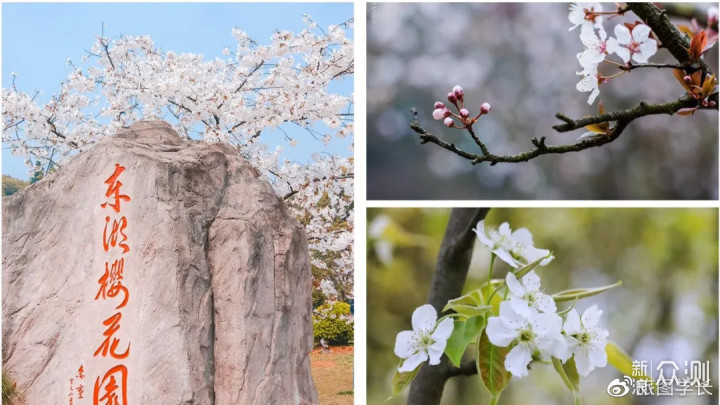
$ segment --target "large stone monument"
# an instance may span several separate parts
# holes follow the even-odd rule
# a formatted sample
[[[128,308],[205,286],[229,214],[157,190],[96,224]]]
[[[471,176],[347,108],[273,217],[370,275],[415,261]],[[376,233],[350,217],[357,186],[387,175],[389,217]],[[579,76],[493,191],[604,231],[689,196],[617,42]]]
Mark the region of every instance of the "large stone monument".
[[[166,122],[139,122],[75,157],[55,174],[3,200],[2,334],[3,368],[11,373],[27,404],[104,404],[115,398],[119,404],[306,404],[318,402],[310,372],[309,353],[312,347],[311,278],[305,233],[270,187],[231,145],[182,140]]]

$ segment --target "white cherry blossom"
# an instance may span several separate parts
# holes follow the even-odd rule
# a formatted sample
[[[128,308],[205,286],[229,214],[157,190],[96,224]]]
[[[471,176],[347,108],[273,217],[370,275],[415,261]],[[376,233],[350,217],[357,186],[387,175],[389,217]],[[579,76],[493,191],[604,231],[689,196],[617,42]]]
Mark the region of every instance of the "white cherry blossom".
[[[607,364],[607,355],[605,349],[607,342],[608,331],[599,326],[599,318],[603,312],[594,305],[586,309],[581,318],[574,308],[568,314],[563,327],[570,351],[574,354],[575,362],[578,373],[583,376],[587,376],[592,370],[598,367],[605,367]]]
[[[607,34],[601,26],[596,33],[594,29],[583,26],[581,30],[581,40],[585,49],[581,52],[577,54],[577,58],[584,69],[597,71],[598,64],[605,60],[606,55],[614,52],[618,45],[616,38],[607,38]]]
[[[539,313],[534,309],[530,309],[527,315],[520,314],[514,310],[512,304],[508,301],[502,301],[500,305],[500,316],[489,317],[486,332],[489,339],[492,344],[499,347],[507,347],[514,345],[507,355],[504,364],[505,368],[516,377],[522,377],[528,374],[528,365],[536,352],[544,360],[549,360],[551,356],[566,361],[570,356],[567,344],[561,333],[562,325],[562,318],[554,313]]]
[[[351,77],[354,71],[354,44],[345,34],[352,21],[322,30],[306,15],[307,28],[299,32],[277,31],[266,45],[256,42],[238,28],[230,31],[237,44],[222,52],[228,59],[207,59],[199,54],[164,51],[157,47],[149,36],[125,36],[113,39],[97,35],[89,53],[94,61],[82,69],[73,68],[50,101],[43,103],[32,95],[9,88],[2,89],[3,141],[16,154],[27,157],[31,168],[39,161],[43,167],[62,166],[69,157],[86,150],[99,140],[138,120],[165,119],[183,137],[211,142],[228,142],[266,178],[307,230],[313,273],[324,274],[312,284],[332,297],[345,298],[352,293],[353,267],[353,206],[354,160],[321,152],[303,164],[280,159],[282,147],[302,142],[314,142],[320,152],[328,141],[353,136],[352,97],[332,92],[332,83]],[[303,140],[282,135],[282,126],[302,128],[307,136]]]
[[[591,12],[603,12],[602,4],[598,2],[581,2],[577,3],[571,3],[569,6],[569,12],[568,19],[573,26],[569,30],[569,31],[573,30],[579,26],[583,27],[587,26],[593,29],[602,27],[602,16],[594,15]]]
[[[632,60],[638,63],[646,63],[650,57],[654,55],[657,51],[657,42],[653,39],[649,37],[651,31],[650,27],[644,24],[638,24],[630,31],[624,24],[619,24],[615,26],[614,31],[617,41],[618,46],[615,47],[613,51],[627,64],[632,56]]]
[[[543,293],[540,288],[540,279],[533,269],[521,278],[520,282],[513,273],[509,272],[506,277],[506,283],[511,295],[510,300],[512,307],[516,312],[525,316],[529,316],[531,308],[540,312],[551,313],[555,313],[557,308],[553,298],[548,295]]]
[[[398,369],[399,372],[410,372],[414,370],[423,362],[429,360],[430,366],[439,364],[447,342],[454,328],[453,318],[447,318],[437,324],[437,313],[433,305],[427,304],[417,308],[412,315],[413,331],[403,331],[397,334],[394,353],[404,361]]]
[[[508,223],[504,222],[498,229],[489,229],[486,234],[484,220],[478,222],[477,226],[474,230],[480,242],[490,248],[495,255],[513,267],[517,268],[530,263],[543,257],[547,257],[545,260],[541,261],[540,265],[546,266],[553,258],[550,254],[550,250],[534,248],[533,243],[532,234],[525,228],[518,229],[513,232],[510,228]]]
[[[579,75],[583,75],[583,78],[577,83],[576,88],[579,92],[589,92],[591,93],[588,98],[588,104],[593,104],[595,100],[599,94],[599,85],[601,80],[598,76],[597,70],[597,66],[588,65],[583,71],[576,73]]]

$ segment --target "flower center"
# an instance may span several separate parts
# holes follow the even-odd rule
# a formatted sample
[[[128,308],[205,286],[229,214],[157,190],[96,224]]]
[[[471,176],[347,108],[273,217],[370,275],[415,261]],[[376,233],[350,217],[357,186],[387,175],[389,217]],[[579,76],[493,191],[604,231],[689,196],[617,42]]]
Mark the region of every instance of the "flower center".
[[[592,340],[593,336],[591,333],[587,332],[583,332],[577,335],[577,339],[584,345],[584,344],[588,344]]]
[[[637,53],[641,52],[639,50],[640,44],[636,42],[633,40],[628,46],[629,51],[632,53]]]
[[[535,336],[532,330],[528,329],[525,329],[520,332],[519,337],[520,342],[525,343],[527,343],[532,342]]]
[[[422,347],[426,347],[430,346],[435,343],[433,339],[432,339],[430,335],[423,335],[420,337],[419,344]]]

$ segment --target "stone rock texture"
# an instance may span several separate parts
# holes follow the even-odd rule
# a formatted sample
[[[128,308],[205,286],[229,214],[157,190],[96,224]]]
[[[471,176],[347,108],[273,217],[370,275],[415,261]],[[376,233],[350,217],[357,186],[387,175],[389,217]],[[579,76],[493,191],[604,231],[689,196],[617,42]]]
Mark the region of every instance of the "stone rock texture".
[[[119,362],[128,368],[127,404],[309,404],[318,402],[310,371],[309,353],[312,347],[311,278],[305,233],[270,187],[231,145],[182,140],[165,121],[139,122],[72,159],[59,172],[3,200],[2,365],[17,382],[27,404],[56,403],[91,404],[95,379]],[[118,301],[95,300],[108,256],[102,246],[105,217],[112,211],[100,205],[107,201],[105,180],[113,173],[116,162],[127,168],[120,176],[121,191],[133,200],[121,203],[121,213],[128,221],[123,285],[129,289],[129,302],[122,310],[117,353],[130,346],[129,356],[122,361],[92,356],[103,341],[104,320],[113,314]],[[84,399],[78,398],[77,385],[84,384]],[[86,376],[79,380],[77,369],[83,365]]]

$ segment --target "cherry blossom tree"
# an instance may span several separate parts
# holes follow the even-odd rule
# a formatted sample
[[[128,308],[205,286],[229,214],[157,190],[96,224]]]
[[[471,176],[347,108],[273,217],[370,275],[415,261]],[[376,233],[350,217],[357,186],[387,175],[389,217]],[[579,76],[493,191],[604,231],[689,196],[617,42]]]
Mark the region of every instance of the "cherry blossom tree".
[[[716,7],[710,8],[703,20],[703,27],[693,15],[690,24],[672,24],[666,14],[671,10],[663,10],[651,3],[626,3],[611,4],[593,3],[572,3],[569,7],[568,19],[571,25],[570,32],[580,27],[579,34],[584,50],[576,55],[581,69],[576,73],[583,78],[575,86],[579,92],[590,93],[587,102],[592,105],[599,96],[601,85],[636,71],[646,69],[668,69],[668,80],[678,80],[678,88],[685,88],[685,95],[677,99],[655,104],[639,101],[636,107],[606,113],[603,103],[598,103],[598,114],[577,119],[573,119],[560,112],[555,117],[564,123],[552,127],[558,133],[586,129],[576,143],[564,145],[546,145],[546,136],[532,137],[532,150],[512,155],[503,155],[490,152],[483,140],[473,129],[473,124],[490,110],[490,103],[483,103],[475,117],[463,103],[464,91],[456,85],[446,98],[453,105],[447,109],[443,102],[435,102],[432,118],[442,119],[446,127],[468,131],[480,152],[464,151],[421,127],[416,110],[410,126],[419,136],[421,143],[432,143],[476,164],[486,162],[492,164],[525,162],[542,155],[575,152],[607,144],[617,139],[633,120],[650,115],[663,114],[687,116],[700,109],[718,110],[718,80],[716,74],[709,69],[702,57],[718,40],[718,12]],[[633,23],[615,24],[613,29],[614,37],[609,37],[603,25],[614,17],[630,15],[636,19]],[[649,63],[649,59],[661,48],[666,49],[678,63],[672,64]],[[601,70],[599,66],[610,66],[612,74]]]
[[[38,162],[48,173],[71,157],[88,149],[97,141],[136,121],[146,119],[165,119],[184,137],[212,142],[227,142],[265,176],[307,230],[316,289],[331,297],[344,298],[352,294],[353,266],[352,260],[353,204],[353,159],[323,152],[324,147],[338,138],[353,137],[353,97],[331,92],[330,83],[350,78],[354,72],[353,42],[346,36],[346,30],[352,27],[352,20],[323,29],[308,16],[304,17],[307,28],[298,33],[277,30],[268,44],[258,43],[238,28],[231,31],[237,46],[222,50],[227,59],[205,59],[202,55],[161,50],[148,35],[110,38],[100,33],[83,59],[87,67],[81,68],[68,59],[72,71],[47,103],[38,102],[38,92],[30,94],[16,90],[14,73],[12,87],[2,89],[3,141],[14,153],[25,157],[27,165],[34,169]],[[299,142],[312,142],[318,145],[310,163],[296,162],[281,158],[283,147],[293,147]],[[300,128],[308,136],[291,137],[286,130],[290,127]]]

